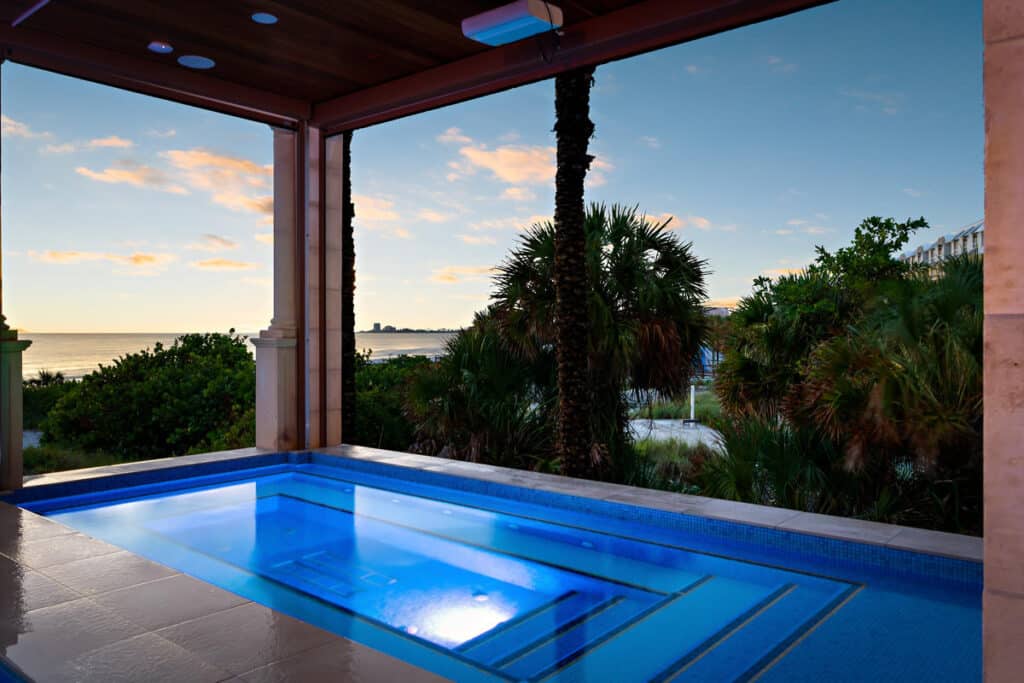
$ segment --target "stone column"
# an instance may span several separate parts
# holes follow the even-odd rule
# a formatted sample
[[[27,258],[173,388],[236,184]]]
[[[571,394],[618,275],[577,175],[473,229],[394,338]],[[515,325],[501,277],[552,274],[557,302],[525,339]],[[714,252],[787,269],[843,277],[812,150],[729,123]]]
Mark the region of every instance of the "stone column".
[[[22,353],[32,342],[25,340],[18,340],[16,331],[8,330],[0,313],[0,491],[16,489],[22,487],[23,475],[22,444],[23,439],[22,404]]]
[[[301,185],[300,148],[301,136],[295,131],[274,128],[274,254],[273,317],[269,327],[253,340],[256,350],[256,445],[264,449],[287,450],[304,446],[304,426],[299,419],[299,401],[304,399],[299,390],[298,373],[299,291],[302,276],[297,267],[298,231],[302,229],[298,202]]]
[[[985,680],[990,682],[1019,681],[1024,671],[1024,445],[1024,268],[1020,259],[1024,251],[1024,4],[1010,0],[984,0],[985,186],[985,234],[984,415],[985,583],[983,603]]]
[[[306,166],[305,319],[306,331],[305,382],[308,405],[307,446],[313,447],[341,444],[341,360],[342,202],[342,141],[340,136],[324,137],[321,131],[310,127],[306,147]]]

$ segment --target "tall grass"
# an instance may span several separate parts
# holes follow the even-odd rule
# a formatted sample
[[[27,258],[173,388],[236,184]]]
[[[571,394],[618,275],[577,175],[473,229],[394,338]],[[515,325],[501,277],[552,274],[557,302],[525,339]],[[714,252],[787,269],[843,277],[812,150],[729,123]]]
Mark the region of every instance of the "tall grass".
[[[655,399],[648,403],[633,409],[630,414],[631,419],[688,419],[690,415],[690,402],[688,396],[684,398],[670,399]],[[716,422],[722,417],[722,411],[717,396],[711,391],[700,391],[696,393],[695,408],[695,416],[698,421],[705,424]]]

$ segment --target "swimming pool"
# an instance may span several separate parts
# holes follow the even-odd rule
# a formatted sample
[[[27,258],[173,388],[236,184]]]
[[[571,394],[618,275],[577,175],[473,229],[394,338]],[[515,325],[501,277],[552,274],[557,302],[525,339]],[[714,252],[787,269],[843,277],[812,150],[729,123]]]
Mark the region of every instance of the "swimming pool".
[[[88,534],[454,680],[630,681],[635,680],[918,680],[978,680],[981,672],[980,566],[973,563],[760,528],[512,487],[497,487],[454,477],[312,454],[249,459],[226,467],[163,471],[160,480],[124,479],[121,486],[86,484],[55,489],[50,497],[23,501],[21,505]]]

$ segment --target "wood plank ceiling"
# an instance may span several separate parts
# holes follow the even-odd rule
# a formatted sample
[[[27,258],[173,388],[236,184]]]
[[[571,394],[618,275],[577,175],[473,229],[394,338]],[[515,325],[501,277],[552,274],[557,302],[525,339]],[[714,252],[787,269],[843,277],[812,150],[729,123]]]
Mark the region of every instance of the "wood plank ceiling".
[[[37,5],[38,0],[0,0],[0,42],[6,59],[274,123],[284,123],[313,118],[317,106],[328,112],[338,124],[367,124],[391,115],[387,113],[348,115],[353,99],[363,92],[375,92],[378,99],[392,98],[405,92],[404,82],[424,74],[437,74],[430,93],[436,100],[421,109],[458,100],[459,96],[437,97],[433,90],[445,88],[449,79],[453,93],[470,77],[477,86],[467,96],[485,93],[488,74],[514,62],[521,65],[493,90],[531,80],[531,63],[546,64],[539,41],[493,49],[463,37],[461,19],[504,4],[509,0],[153,0],[50,0],[15,28],[11,21]],[[820,3],[824,0],[552,0],[564,11],[567,40],[598,37],[606,41],[617,25],[630,26],[629,18],[663,23],[667,15],[683,18],[716,12],[721,21],[704,30],[696,20],[692,31],[696,36]],[[178,55],[199,54],[217,62],[210,71],[194,72],[176,64]],[[171,55],[159,55],[146,50],[152,40],[166,41],[175,47]],[[279,18],[275,25],[260,25],[249,19],[254,12],[268,12]],[[601,62],[602,52],[569,59],[557,70],[582,59]],[[396,116],[416,110],[415,103],[392,108]],[[584,28],[612,18],[597,33]],[[630,53],[628,46],[618,45],[613,56]],[[660,43],[683,35],[679,28]],[[538,71],[537,77],[550,76],[551,68]],[[444,69],[464,63],[468,69]]]

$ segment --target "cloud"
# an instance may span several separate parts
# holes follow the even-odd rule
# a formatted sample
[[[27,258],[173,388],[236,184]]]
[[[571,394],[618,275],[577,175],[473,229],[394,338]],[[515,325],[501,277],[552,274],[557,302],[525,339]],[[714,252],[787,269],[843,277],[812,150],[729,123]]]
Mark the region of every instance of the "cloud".
[[[407,230],[399,227],[400,228],[395,228],[391,231],[391,235],[400,239],[413,239],[415,238],[414,234]]]
[[[735,308],[738,304],[740,297],[732,297],[730,298],[720,298],[710,299],[705,302],[705,306],[715,308]]]
[[[464,243],[474,245],[492,245],[496,243],[496,239],[492,236],[486,235],[472,235],[460,234],[456,236]]]
[[[442,223],[450,220],[451,216],[432,209],[425,208],[418,211],[416,215],[420,220],[433,223]]]
[[[110,262],[127,269],[119,272],[143,275],[151,275],[164,270],[169,263],[173,262],[176,258],[173,254],[136,252],[129,254],[120,254],[107,252],[46,250],[42,252],[29,251],[29,257],[42,263],[62,265],[71,265],[89,262]]]
[[[892,92],[872,91],[854,88],[843,88],[839,91],[842,96],[861,102],[856,108],[862,111],[873,109],[889,115],[895,115],[901,111],[905,98],[903,94],[898,92]]]
[[[690,74],[695,74],[699,72],[699,67],[696,65],[690,64],[685,67],[686,71]]]
[[[272,232],[265,233],[258,233],[254,235],[254,239],[261,243],[266,244],[272,245],[274,241],[274,237]]]
[[[27,139],[52,138],[52,134],[48,132],[41,132],[32,130],[28,124],[14,120],[5,115],[0,115],[0,134],[4,137],[19,137]]]
[[[656,215],[645,215],[644,218],[649,225],[654,226],[662,226],[667,230],[675,230],[684,228],[686,223],[670,213],[663,213]]]
[[[452,284],[470,281],[478,281],[483,280],[495,270],[490,266],[446,266],[439,269],[435,269],[432,273],[430,280],[436,282],[447,284]]]
[[[824,227],[811,225],[813,226],[808,226],[802,229],[802,231],[808,234],[816,235],[825,234],[833,231],[832,229]]]
[[[468,144],[472,142],[472,139],[464,134],[460,128],[456,127],[451,127],[436,137],[437,141],[444,144]]]
[[[919,198],[924,194],[921,191],[913,188],[905,188],[901,191],[909,196],[915,198]]]
[[[762,274],[772,278],[776,278],[788,275],[801,273],[804,269],[802,268],[772,268],[770,269],[761,270]]]
[[[167,160],[186,184],[192,188],[210,193],[212,202],[230,210],[251,212],[270,217],[273,212],[273,196],[267,193],[271,186],[272,166],[259,164],[247,159],[220,154],[201,148],[188,150],[171,150],[161,153],[161,157]]]
[[[555,160],[556,148],[551,146],[504,145],[490,150],[485,145],[460,147],[459,153],[469,164],[472,169],[484,169],[490,171],[495,178],[511,184],[545,184],[553,182],[555,174]]]
[[[468,226],[473,230],[478,231],[525,230],[535,224],[541,224],[553,221],[553,217],[549,215],[538,215],[489,219],[472,223]]]
[[[152,137],[163,138],[168,138],[176,136],[177,132],[175,129],[171,129],[161,130],[152,129],[147,131],[147,135]]]
[[[505,189],[501,195],[501,199],[517,201],[531,201],[536,199],[536,194],[528,188],[512,186]]]
[[[798,65],[794,63],[786,61],[784,58],[777,56],[769,56],[766,61],[773,71],[779,73],[792,73],[798,69]]]
[[[89,141],[86,145],[90,149],[107,148],[130,148],[134,146],[134,142],[116,135],[112,135],[104,138],[96,138]]]
[[[787,225],[798,226],[805,225],[808,221],[800,219],[792,219],[787,221]]]
[[[639,139],[641,143],[648,147],[652,149],[658,149],[662,146],[658,138],[653,136],[641,136]]]
[[[710,229],[712,224],[709,219],[699,216],[687,216],[686,220],[686,224],[705,231]]]
[[[210,252],[218,252],[232,250],[238,247],[238,243],[225,237],[218,236],[213,234],[203,234],[199,241],[186,245],[186,249]]]
[[[214,258],[190,263],[191,267],[201,270],[210,271],[233,271],[250,270],[258,268],[260,264],[222,258]]]
[[[65,154],[73,152],[77,149],[76,145],[72,143],[51,144],[44,145],[41,149],[42,152],[48,154]]]
[[[129,160],[122,160],[117,162],[117,166],[107,168],[101,171],[97,171],[81,166],[74,170],[78,174],[95,181],[113,184],[128,184],[135,187],[146,188],[174,194],[184,195],[189,193],[186,188],[172,181],[166,173],[158,169]]]
[[[778,235],[790,235],[794,233],[794,230],[790,229],[778,229],[773,232]]]
[[[354,194],[353,201],[356,207],[356,216],[362,221],[373,223],[397,221],[401,218],[399,213],[394,208],[394,202],[386,199],[364,195]]]

